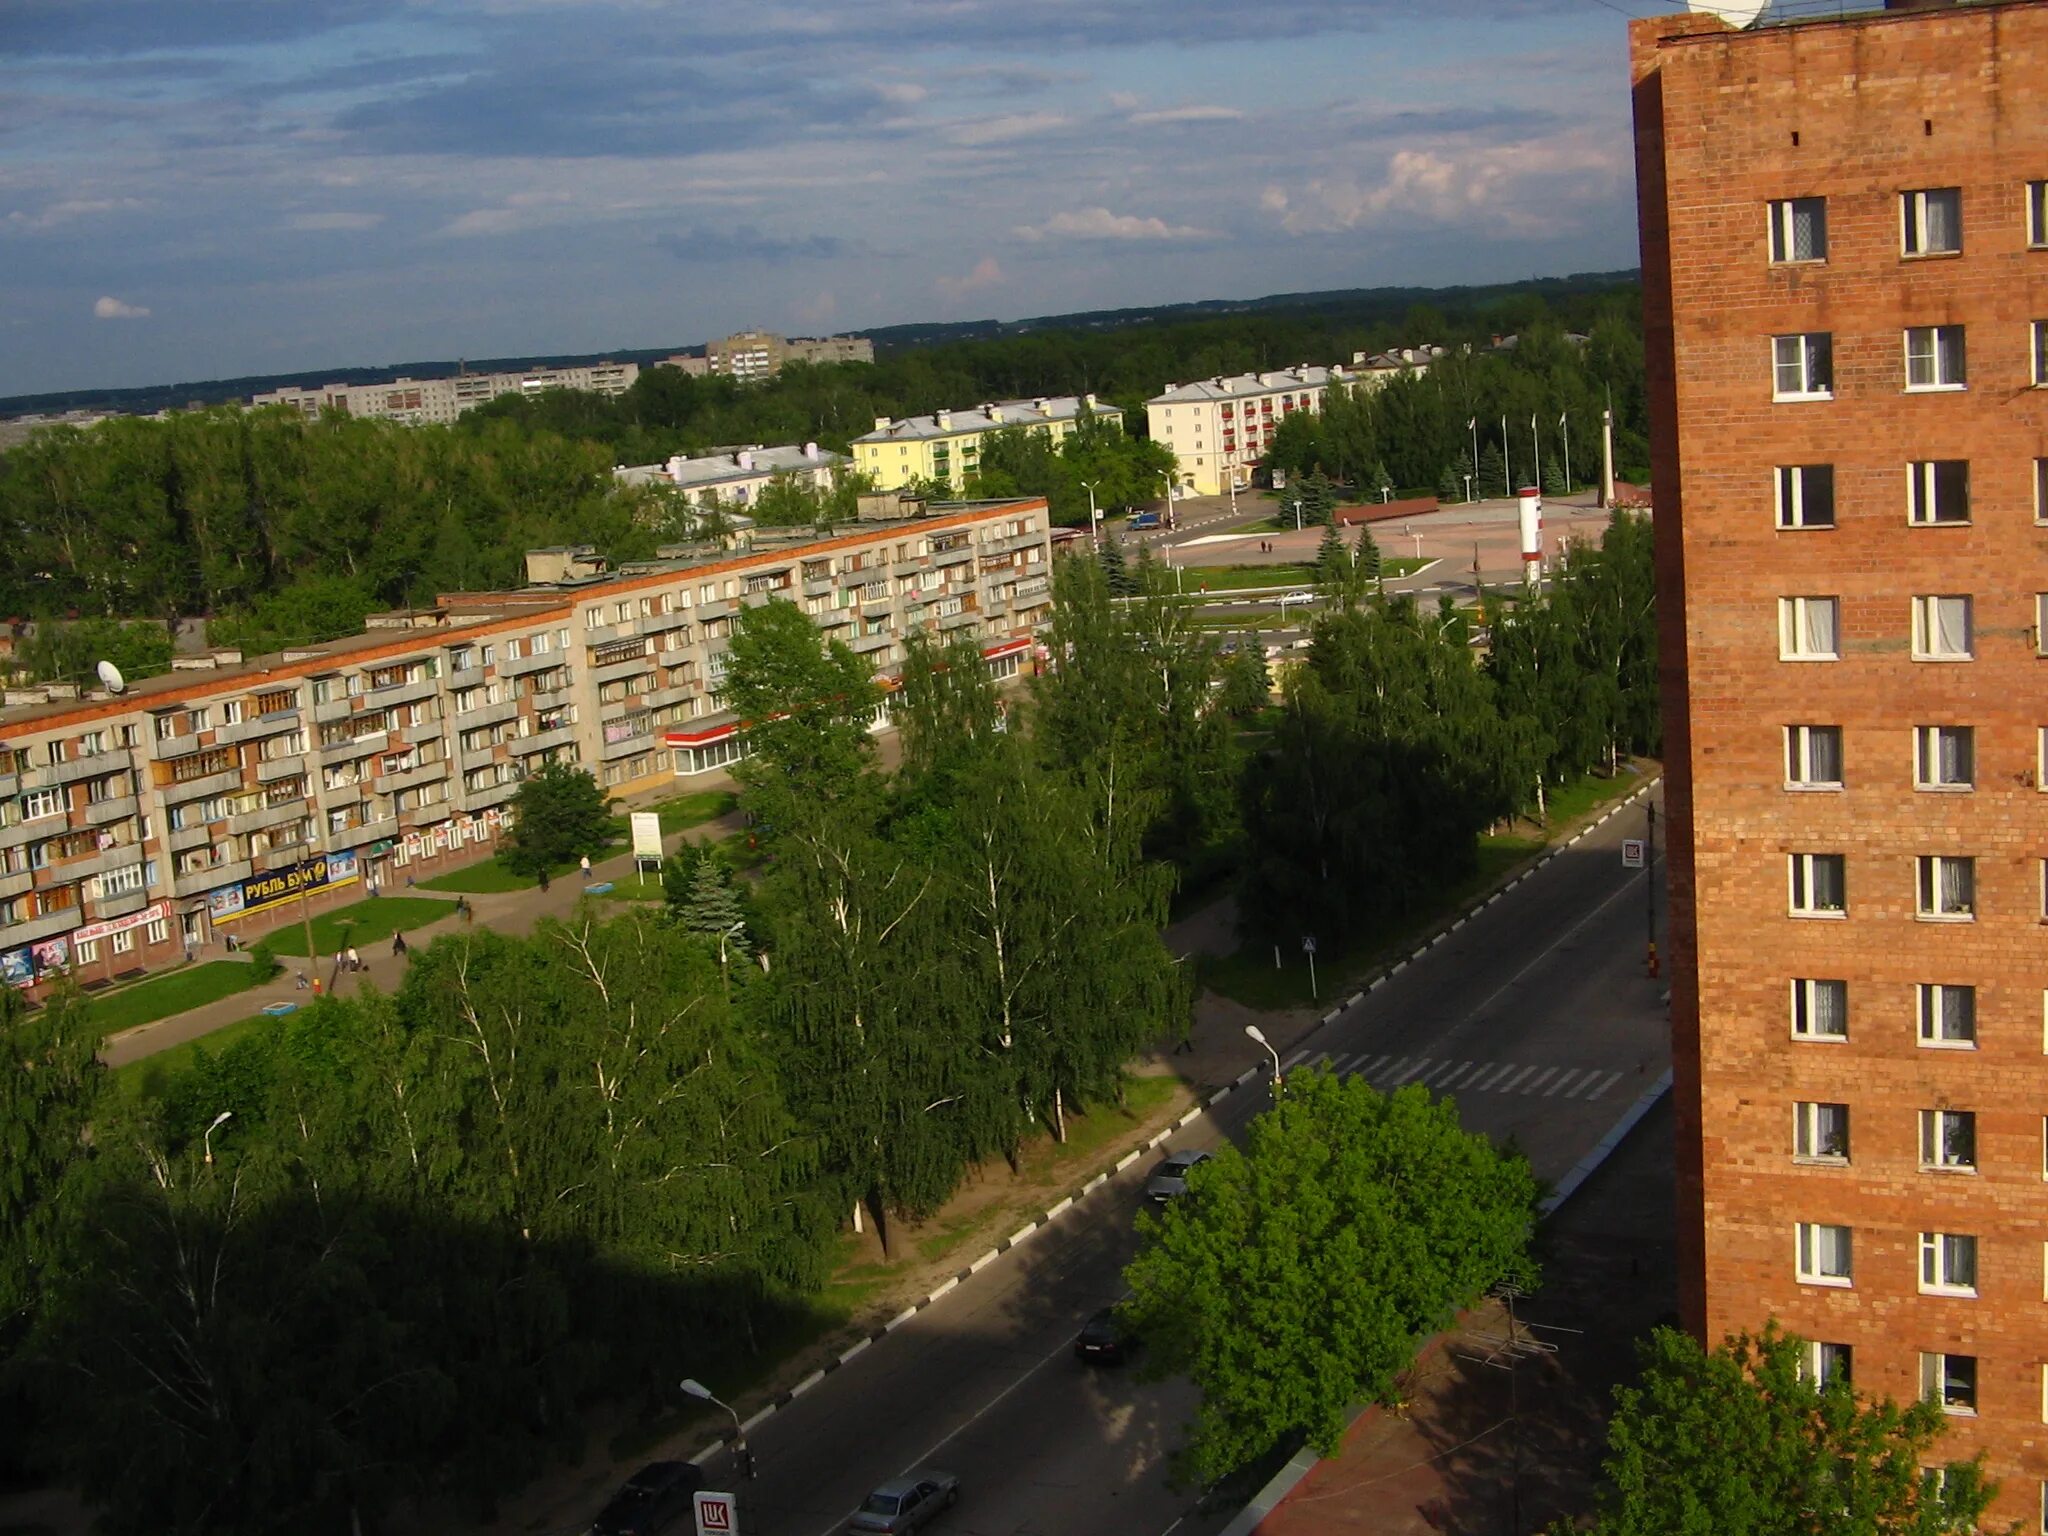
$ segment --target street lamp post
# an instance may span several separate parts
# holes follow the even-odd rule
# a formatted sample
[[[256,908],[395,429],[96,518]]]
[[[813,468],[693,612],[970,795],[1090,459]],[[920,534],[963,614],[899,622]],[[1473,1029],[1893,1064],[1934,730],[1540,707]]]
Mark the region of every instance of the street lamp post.
[[[1273,1092],[1277,1101],[1282,1089],[1282,1076],[1280,1056],[1257,1024],[1246,1024],[1245,1034],[1267,1050],[1272,1059],[1273,1083]]]
[[[1302,520],[1302,501],[1297,497],[1292,504],[1295,514],[1297,522],[1297,532],[1301,532],[1303,527]]]
[[[753,1461],[751,1452],[746,1445],[744,1428],[735,1410],[698,1381],[687,1378],[680,1383],[680,1388],[687,1396],[711,1403],[727,1412],[733,1420],[735,1432],[732,1444],[735,1463],[743,1478],[751,1480],[753,1476]]]
[[[233,1116],[233,1110],[223,1110],[214,1119],[203,1134],[204,1164],[210,1167],[213,1163],[210,1142],[211,1134]]]
[[[1094,546],[1099,552],[1100,542],[1100,514],[1096,502],[1096,487],[1098,482],[1084,481],[1083,484],[1088,493],[1090,513],[1091,535]]]
[[[1464,482],[1465,492],[1465,501],[1469,504],[1472,500],[1472,485],[1473,475],[1467,474],[1462,477]]]

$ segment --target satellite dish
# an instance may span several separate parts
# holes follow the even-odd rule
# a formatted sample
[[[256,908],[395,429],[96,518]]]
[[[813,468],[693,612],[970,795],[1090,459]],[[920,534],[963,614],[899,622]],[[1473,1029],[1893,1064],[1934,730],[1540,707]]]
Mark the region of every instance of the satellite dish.
[[[1695,14],[1715,15],[1729,26],[1740,29],[1754,25],[1770,0],[1688,0],[1688,9]]]
[[[117,694],[124,692],[127,685],[123,674],[115,664],[108,660],[100,660],[95,669],[98,677],[110,693]]]

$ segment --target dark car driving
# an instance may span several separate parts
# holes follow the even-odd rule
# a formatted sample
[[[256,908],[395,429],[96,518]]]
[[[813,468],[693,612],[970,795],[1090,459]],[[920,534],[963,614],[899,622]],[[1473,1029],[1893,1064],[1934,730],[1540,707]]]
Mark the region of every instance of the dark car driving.
[[[695,1493],[704,1486],[700,1468],[689,1462],[654,1462],[636,1471],[609,1501],[589,1530],[589,1536],[656,1536],[691,1510]]]
[[[1076,1338],[1074,1347],[1077,1357],[1087,1363],[1105,1365],[1121,1365],[1137,1352],[1140,1341],[1120,1316],[1117,1305],[1102,1307],[1090,1317]]]

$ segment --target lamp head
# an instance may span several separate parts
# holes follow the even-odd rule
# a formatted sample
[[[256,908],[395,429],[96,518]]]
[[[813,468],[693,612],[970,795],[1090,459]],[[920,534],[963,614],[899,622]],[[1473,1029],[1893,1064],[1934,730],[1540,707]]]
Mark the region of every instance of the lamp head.
[[[703,1400],[711,1400],[713,1395],[707,1388],[694,1379],[685,1378],[680,1384],[680,1388],[686,1395]]]
[[[1244,1029],[1246,1035],[1262,1045],[1267,1043],[1266,1037],[1260,1027],[1255,1024],[1247,1024]]]

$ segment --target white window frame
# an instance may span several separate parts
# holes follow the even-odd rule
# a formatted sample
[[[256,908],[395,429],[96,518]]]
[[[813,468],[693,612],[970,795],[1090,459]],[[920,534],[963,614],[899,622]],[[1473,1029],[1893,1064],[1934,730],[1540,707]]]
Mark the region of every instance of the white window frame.
[[[1921,1398],[1939,1403],[1945,1413],[1955,1416],[1974,1416],[1978,1413],[1977,1402],[1979,1387],[1976,1357],[1959,1354],[1952,1356],[1944,1352],[1921,1352]],[[1952,1403],[1946,1393],[1949,1359],[1970,1361],[1970,1396],[1968,1403]]]
[[[1815,662],[1833,662],[1840,660],[1841,630],[1841,599],[1836,596],[1787,596],[1778,599],[1779,658],[1784,661]],[[1825,650],[1804,648],[1815,626],[1814,621],[1824,609],[1828,617],[1828,627],[1831,632],[1832,648]]]
[[[1800,1162],[1846,1166],[1851,1156],[1851,1118],[1848,1104],[1820,1101],[1799,1101],[1794,1103],[1794,1159]],[[1830,1123],[1839,1120],[1839,1126]]]
[[[1800,1222],[1795,1225],[1795,1274],[1800,1284],[1842,1288],[1853,1287],[1853,1228],[1841,1224]],[[1821,1270],[1820,1235],[1825,1233],[1839,1234],[1843,1266],[1839,1271]]]
[[[1961,391],[1967,387],[1967,332],[1961,323],[1906,327],[1902,334],[1904,353],[1904,391],[1910,393]]]
[[[1978,1030],[1975,989],[1972,985],[1947,983],[1918,983],[1914,985],[1918,1043],[1922,1048],[1973,1050],[1977,1048]],[[1967,1030],[1965,1034],[1947,1033],[1952,1018],[1949,1006],[1956,1003],[1956,1014]]]
[[[1846,858],[1844,854],[1824,852],[1788,853],[1788,910],[1793,917],[1839,919],[1846,917]],[[1837,868],[1841,893],[1841,904],[1838,908],[1811,905],[1816,883],[1816,873],[1822,860],[1835,861]]]
[[[1907,508],[1909,525],[1919,527],[1969,525],[1972,516],[1969,460],[1913,461],[1907,465]]]
[[[1802,464],[1776,466],[1774,475],[1775,526],[1781,531],[1833,529],[1836,525],[1833,464]],[[1822,486],[1825,490],[1825,512],[1809,511],[1809,502],[1819,500]]]
[[[1800,1352],[1800,1372],[1805,1379],[1819,1386],[1824,1386],[1838,1367],[1845,1384],[1853,1384],[1853,1349],[1851,1345],[1813,1340],[1802,1341]]]
[[[1835,792],[1844,789],[1842,728],[1838,725],[1789,725],[1784,728],[1785,789],[1789,790]],[[1831,751],[1833,758],[1833,778],[1824,776],[1827,765],[1822,759]]]
[[[28,790],[21,795],[21,821],[25,822],[66,816],[68,812],[68,793],[64,786]]]
[[[1974,920],[1976,900],[1974,857],[1962,855],[1923,855],[1916,858],[1916,916],[1923,921],[1965,922]],[[1945,889],[1952,883],[1967,887],[1967,900],[1960,902],[1952,901]],[[1953,882],[1948,878],[1951,864],[1961,867],[1961,879]]]
[[[1770,201],[1767,214],[1769,260],[1771,265],[1821,264],[1827,261],[1828,247],[1825,197],[1800,197]],[[1796,249],[1799,212],[1802,208],[1818,214],[1818,254],[1807,256],[1792,254]]]
[[[1916,790],[1930,792],[1957,793],[1974,791],[1975,759],[1974,728],[1966,726],[1924,725],[1914,727],[1914,773]],[[1965,765],[1966,776],[1959,779],[1944,778],[1945,764],[1960,756]],[[1944,745],[1951,740],[1960,741],[1959,751],[1953,753],[1943,751]]]
[[[1913,660],[1920,662],[1963,663],[1974,659],[1974,602],[1969,594],[1915,594],[1911,600],[1911,639]],[[1960,629],[1960,649],[1954,648],[1955,632]]]
[[[1910,258],[1957,255],[1963,250],[1961,190],[1955,186],[1904,191],[1900,196],[1901,234],[1901,254]],[[1929,209],[1936,198],[1952,200],[1953,245],[1930,246],[1927,231]]]
[[[1783,402],[1827,400],[1833,399],[1832,334],[1828,332],[1801,332],[1772,336],[1771,366],[1772,399]],[[1816,388],[1816,378],[1823,375],[1826,381]]]
[[[1923,1231],[1919,1235],[1918,1289],[1921,1294],[1973,1297],[1978,1295],[1978,1240],[1974,1235]],[[1970,1278],[1966,1281],[1956,1277],[1966,1271]]]
[[[1979,1165],[1977,1115],[1972,1111],[1936,1108],[1919,1110],[1919,1166],[1922,1172],[1977,1173]],[[1952,1144],[1959,1136],[1967,1140],[1967,1156],[1958,1156],[1952,1150]]]
[[[1848,985],[1846,980],[1827,978],[1796,978],[1791,983],[1789,1026],[1792,1040],[1840,1043],[1848,1039]],[[1830,1012],[1838,1019],[1841,1027],[1833,1033],[1817,1029],[1813,1026]],[[2044,992],[2044,1042],[2048,1042],[2048,992]],[[1822,998],[1833,999],[1824,1006]]]

